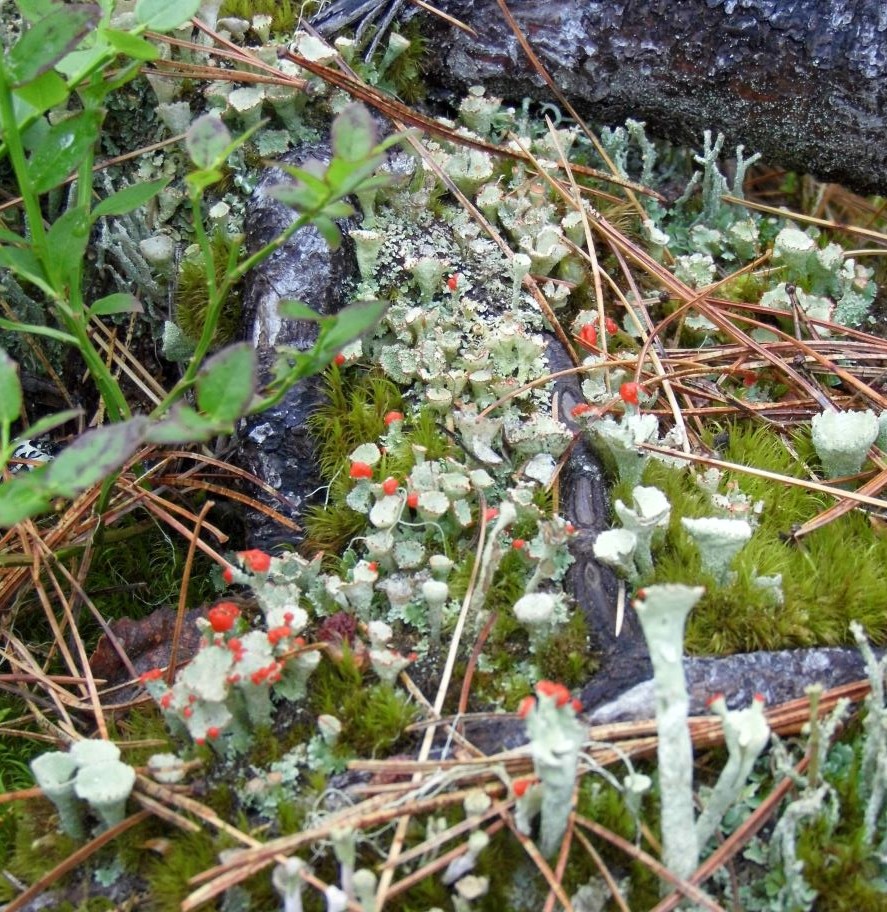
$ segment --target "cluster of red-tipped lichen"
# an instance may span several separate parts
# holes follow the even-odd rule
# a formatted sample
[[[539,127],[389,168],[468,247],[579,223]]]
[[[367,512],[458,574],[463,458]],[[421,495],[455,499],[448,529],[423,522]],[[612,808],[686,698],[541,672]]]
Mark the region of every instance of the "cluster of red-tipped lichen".
[[[195,731],[195,711],[199,705],[211,713],[218,703],[224,703],[233,718],[244,718],[240,696],[232,703],[228,703],[236,688],[269,688],[279,682],[295,647],[304,646],[304,639],[296,636],[292,626],[294,613],[284,613],[284,623],[271,628],[263,634],[260,630],[243,632],[245,626],[238,606],[233,601],[221,601],[209,608],[203,622],[205,633],[196,660],[200,659],[203,650],[217,650],[207,660],[206,671],[210,669],[224,675],[224,697],[209,698],[195,679],[181,673],[172,687],[167,686],[162,669],[153,669],[139,678],[164,711],[185,722],[198,744],[203,742],[201,735],[204,731],[208,739],[216,738],[227,724],[209,725],[204,729],[198,724]],[[238,554],[245,565],[264,573],[270,565],[270,559],[263,552],[253,551]],[[212,678],[200,678],[200,682],[212,683]],[[253,692],[249,699],[262,696]]]
[[[583,708],[579,700],[572,697],[568,689],[562,684],[546,680],[540,680],[535,687],[536,696],[531,695],[523,698],[518,707],[517,712],[520,718],[526,718],[535,707],[538,699],[542,698],[551,699],[558,709],[569,704],[577,713]]]
[[[236,553],[243,567],[255,574],[263,573],[267,573],[271,565],[271,556],[259,549],[250,549],[242,551]],[[232,566],[227,566],[224,570],[222,575],[225,582],[230,585],[234,580]]]

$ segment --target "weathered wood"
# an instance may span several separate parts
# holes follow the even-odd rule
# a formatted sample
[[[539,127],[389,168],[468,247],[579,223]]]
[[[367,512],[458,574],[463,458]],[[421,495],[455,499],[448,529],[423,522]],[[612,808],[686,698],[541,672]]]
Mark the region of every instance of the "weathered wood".
[[[629,117],[647,122],[650,133],[698,149],[704,129],[724,132],[729,148],[738,144],[763,154],[766,161],[838,181],[865,192],[887,193],[887,5],[883,0],[647,0],[636,2],[577,0],[510,0],[509,8],[558,85],[582,114],[597,123],[617,125]],[[423,13],[430,55],[428,82],[460,89],[482,83],[513,101],[525,95],[551,100],[551,93],[534,73],[495,0],[438,0],[435,5],[474,28],[479,37],[472,37]]]

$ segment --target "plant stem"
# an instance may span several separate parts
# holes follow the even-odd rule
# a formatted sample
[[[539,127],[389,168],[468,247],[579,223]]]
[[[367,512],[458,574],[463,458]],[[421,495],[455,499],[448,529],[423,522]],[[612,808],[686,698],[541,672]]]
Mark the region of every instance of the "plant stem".
[[[29,176],[24,149],[16,121],[11,92],[5,69],[0,61],[0,126],[3,132],[10,161],[13,168],[22,198],[29,227],[34,251],[41,263],[45,263],[47,250],[47,239],[38,199]]]
[[[201,208],[202,193],[191,197],[195,235],[204,258],[209,299],[203,331],[184,375],[152,413],[153,418],[161,415],[192,385],[210,347],[224,302],[232,286],[253,268],[277,250],[299,229],[309,223],[314,213],[302,214],[278,236],[239,264],[235,269],[228,272],[218,287],[215,280],[215,266],[210,243],[203,224]]]
[[[72,300],[66,301],[64,289],[58,287],[53,277],[52,259],[43,222],[39,199],[29,175],[25,153],[15,116],[10,88],[5,70],[0,64],[0,119],[11,164],[13,168],[26,213],[33,251],[40,262],[53,291],[52,301],[59,319],[79,349],[98,388],[112,421],[118,421],[130,416],[130,411],[122,392],[89,337],[84,318],[85,310],[80,289],[79,272],[71,290]],[[90,201],[92,157],[91,151],[82,163],[78,181],[78,204],[83,198],[87,207]]]

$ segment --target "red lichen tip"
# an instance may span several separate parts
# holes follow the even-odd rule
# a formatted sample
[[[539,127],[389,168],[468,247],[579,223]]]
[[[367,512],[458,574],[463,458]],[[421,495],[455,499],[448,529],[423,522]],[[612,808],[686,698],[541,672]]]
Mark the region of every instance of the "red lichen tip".
[[[340,352],[334,357],[333,361],[336,366],[341,366],[345,364],[346,360],[345,355]]]
[[[499,513],[498,509],[494,507],[490,507],[485,510],[484,516],[485,522],[490,522],[494,520],[498,517]]]
[[[268,630],[267,637],[269,642],[272,646],[276,646],[283,640],[290,638],[293,634],[292,629],[288,626],[280,626]]]
[[[619,394],[623,402],[637,407],[639,404],[639,397],[638,399],[639,388],[636,382],[631,381],[623,383],[620,387]]]
[[[159,679],[163,676],[163,670],[160,668],[155,668],[141,674],[139,678],[140,683],[145,684],[151,681]]]
[[[238,607],[234,603],[228,602],[221,602],[209,609],[207,613],[207,617],[212,628],[215,633],[223,633],[232,629],[236,620],[240,614]]]
[[[419,494],[416,492],[412,492],[407,495],[406,501],[408,506],[412,509],[417,508],[419,501]]]
[[[716,702],[725,698],[723,692],[716,692],[708,697],[706,701],[706,707],[710,707]]]
[[[520,550],[524,549],[526,545],[526,541],[521,538],[517,538],[512,541],[512,548],[515,550]]]
[[[526,794],[527,790],[538,782],[537,778],[532,776],[529,776],[513,780],[512,788],[516,797],[521,798]]]
[[[597,344],[597,328],[591,323],[587,323],[581,327],[578,337],[582,343],[589,347],[595,347]]]
[[[389,427],[392,423],[403,421],[404,415],[399,411],[394,410],[387,412],[383,419],[385,425]]]
[[[265,573],[270,569],[271,559],[269,555],[258,549],[252,549],[244,551],[238,552],[238,555],[248,569],[255,573]]]
[[[565,706],[571,699],[569,691],[564,685],[547,680],[541,680],[536,685],[535,689],[538,696],[550,697],[554,699],[558,708]]]
[[[220,729],[215,726],[210,726],[207,730],[206,734],[208,738],[213,739],[217,739],[220,735]]]
[[[611,317],[607,317],[605,321],[605,328],[607,333],[612,334],[616,333],[618,330],[618,326],[615,320]]]
[[[762,704],[762,705],[766,703],[766,697],[761,693],[759,692],[754,694],[753,700],[757,703]]]
[[[364,462],[357,461],[352,463],[349,472],[349,476],[354,479],[370,479],[373,475],[373,471],[371,466]]]
[[[592,411],[592,406],[587,403],[579,403],[572,408],[570,412],[571,416],[575,418]]]
[[[373,572],[378,572],[378,562],[374,561],[370,561],[367,565],[369,570]]]
[[[382,487],[384,494],[390,496],[396,494],[398,487],[398,480],[393,477],[389,477],[383,482]]]
[[[233,584],[233,568],[229,565],[224,568],[222,573],[222,577],[225,583],[229,585]]]
[[[532,696],[526,696],[521,701],[517,710],[517,714],[521,719],[525,719],[533,709],[536,703],[536,698]]]
[[[459,273],[454,273],[448,277],[446,283],[448,289],[452,292],[456,291],[458,287],[459,281]]]

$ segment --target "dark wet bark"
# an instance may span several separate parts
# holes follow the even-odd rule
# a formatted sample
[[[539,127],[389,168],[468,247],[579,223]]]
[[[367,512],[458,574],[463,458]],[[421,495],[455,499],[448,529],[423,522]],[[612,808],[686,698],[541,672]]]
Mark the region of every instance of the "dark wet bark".
[[[617,581],[612,570],[594,559],[593,547],[596,536],[612,526],[607,493],[608,484],[599,461],[583,435],[577,438],[560,478],[561,512],[576,528],[570,547],[574,560],[566,579],[566,588],[580,610],[584,613],[593,649],[599,662],[599,669],[583,692],[584,705],[593,706],[607,700],[645,679],[651,672],[651,662],[636,613],[627,605],[621,628],[617,636]],[[555,386],[560,404],[560,418],[574,430],[579,429],[569,416],[573,406],[585,401],[576,374],[556,380]],[[553,372],[570,368],[572,364],[559,342],[551,336],[547,353],[550,368]]]
[[[681,144],[700,148],[703,129],[726,133],[728,148],[743,143],[748,151],[760,151],[768,162],[804,171],[869,192],[887,193],[887,5],[883,0],[648,0],[641,2],[574,0],[510,0],[510,9],[557,84],[582,114],[597,123],[619,125],[629,117],[647,122],[650,132]],[[436,5],[476,29],[476,39],[429,16],[423,27],[431,54],[427,82],[462,90],[471,84],[484,84],[513,101],[527,95],[552,100],[550,92],[535,75],[494,0],[440,0]]]
[[[802,698],[807,685],[819,683],[827,690],[866,678],[865,664],[859,650],[847,647],[825,647],[748,653],[721,657],[689,657],[683,660],[690,699],[690,714],[703,715],[708,712],[707,702],[713,694],[724,693],[731,709],[749,706],[756,693],[762,695],[767,705],[771,706]],[[655,714],[655,693],[652,680],[647,680],[589,713],[591,724],[607,724],[611,722],[653,718]]]
[[[340,310],[355,266],[353,252],[347,240],[334,252],[312,224],[299,229],[282,247],[251,272],[244,296],[246,322],[256,348],[263,382],[271,379],[277,345],[304,351],[312,348],[317,336],[317,323],[279,318],[277,306],[281,300],[299,300],[324,316]],[[248,469],[286,498],[282,501],[259,492],[259,498],[298,523],[311,496],[321,482],[315,459],[315,445],[308,428],[308,418],[323,400],[320,377],[309,377],[293,386],[278,405],[243,421],[238,448],[231,458],[237,464]],[[246,240],[251,254],[284,231],[296,217],[293,210],[266,194],[269,187],[290,180],[281,170],[271,169],[263,178],[252,197],[245,223]],[[248,543],[267,548],[281,537],[279,527],[258,511],[247,511]],[[309,146],[284,159],[295,165],[311,157],[328,160],[331,151],[325,146]],[[294,536],[288,533],[283,538],[292,541]]]

